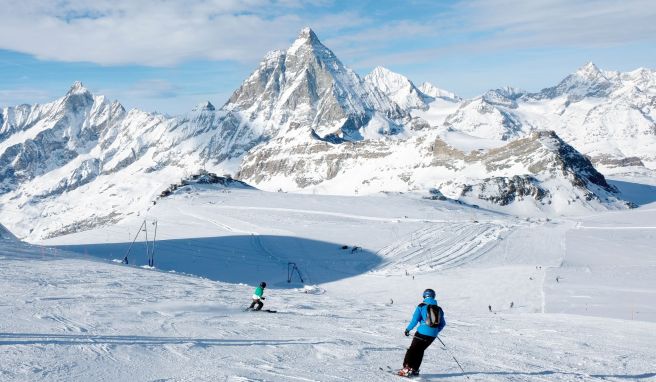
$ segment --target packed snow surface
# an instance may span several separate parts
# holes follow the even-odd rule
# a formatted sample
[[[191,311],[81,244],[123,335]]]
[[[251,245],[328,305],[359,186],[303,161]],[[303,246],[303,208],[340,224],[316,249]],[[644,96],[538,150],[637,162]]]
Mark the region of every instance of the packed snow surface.
[[[520,219],[444,201],[427,200],[410,194],[382,194],[363,197],[300,195],[196,186],[159,200],[146,212],[114,225],[49,240],[44,246],[22,243],[0,228],[0,315],[0,379],[4,381],[371,381],[398,380],[383,369],[400,367],[409,340],[402,333],[425,287],[434,288],[448,324],[440,336],[449,351],[436,342],[425,352],[421,381],[656,381],[656,259],[653,249],[656,242],[656,204],[645,204],[638,209],[557,220]],[[265,307],[278,313],[244,312],[255,284],[267,280]],[[154,268],[146,266],[146,233],[152,242],[157,221]],[[139,238],[130,250],[128,266],[120,263],[137,233]],[[298,267],[288,284],[288,262]],[[137,232],[145,218],[148,232]],[[455,356],[466,372],[460,370],[451,355]]]

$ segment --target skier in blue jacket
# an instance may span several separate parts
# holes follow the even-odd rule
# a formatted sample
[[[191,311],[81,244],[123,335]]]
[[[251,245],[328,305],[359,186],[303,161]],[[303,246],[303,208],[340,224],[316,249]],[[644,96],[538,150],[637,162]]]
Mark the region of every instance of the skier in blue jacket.
[[[419,323],[419,326],[415,333],[413,340],[406,353],[403,364],[403,368],[397,374],[404,376],[418,375],[420,366],[423,359],[424,351],[429,347],[446,324],[443,312],[441,308],[437,307],[436,295],[434,289],[426,289],[423,294],[423,302],[416,307],[412,318],[404,333],[406,336],[410,336],[410,331],[414,329]],[[429,305],[435,306],[439,312],[439,321],[436,326],[430,326],[428,322]],[[431,312],[436,310],[431,308]]]

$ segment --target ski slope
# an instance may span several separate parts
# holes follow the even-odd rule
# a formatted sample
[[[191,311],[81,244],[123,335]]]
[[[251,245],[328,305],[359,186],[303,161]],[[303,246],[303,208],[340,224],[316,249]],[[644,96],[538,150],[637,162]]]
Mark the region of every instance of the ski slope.
[[[150,209],[117,224],[46,241],[43,246],[21,243],[7,233],[0,234],[0,314],[7,319],[0,321],[0,380],[7,381],[353,381],[393,381],[399,379],[379,369],[400,366],[409,340],[402,333],[424,288],[435,288],[448,324],[441,336],[449,351],[434,343],[425,353],[421,381],[656,381],[656,259],[652,249],[656,240],[656,204],[647,204],[635,210],[548,221],[517,218],[447,202],[428,200],[410,194],[384,194],[362,197],[321,196],[192,187],[160,200]],[[158,226],[153,268],[147,266],[143,231],[130,251],[128,266],[120,263],[144,218],[151,241],[156,219]],[[278,310],[278,314],[244,312],[255,284],[267,280],[265,308]],[[287,283],[287,262],[296,263],[305,282],[296,275]],[[462,363],[464,374],[452,360],[451,353]]]

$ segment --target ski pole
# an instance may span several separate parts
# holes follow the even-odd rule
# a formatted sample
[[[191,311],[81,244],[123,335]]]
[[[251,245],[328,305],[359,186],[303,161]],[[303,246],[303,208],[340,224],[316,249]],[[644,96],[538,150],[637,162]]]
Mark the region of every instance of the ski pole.
[[[461,370],[463,374],[464,375],[465,375],[468,380],[469,378],[469,377],[464,370],[458,361],[445,344],[441,339],[442,338],[437,337],[437,338],[444,347],[445,349],[454,360]]]

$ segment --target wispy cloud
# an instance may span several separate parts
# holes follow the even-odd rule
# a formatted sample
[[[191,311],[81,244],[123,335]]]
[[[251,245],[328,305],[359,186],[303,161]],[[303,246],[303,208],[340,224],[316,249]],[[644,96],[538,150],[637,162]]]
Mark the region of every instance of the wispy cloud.
[[[149,79],[137,82],[124,92],[125,94],[131,97],[138,98],[172,98],[178,96],[180,91],[180,87],[175,85],[164,79]]]
[[[459,1],[453,4],[449,10],[436,15],[429,20],[420,22],[412,21],[397,22],[396,29],[392,23],[347,37],[337,39],[338,44],[348,41],[358,41],[373,52],[360,52],[355,67],[366,67],[382,62],[390,64],[404,64],[424,62],[451,56],[492,52],[510,52],[520,49],[571,48],[600,48],[640,42],[656,42],[656,3],[650,0],[534,0],[530,1],[508,0],[477,0],[473,1]],[[411,46],[406,49],[385,50],[377,49],[380,36],[389,36],[389,41],[411,38],[419,38],[424,42],[422,47]]]
[[[156,66],[173,65],[186,60],[200,59],[223,60],[249,60],[262,55],[265,51],[285,44],[302,26],[302,19],[288,10],[296,9],[299,4],[288,5],[270,0],[192,0],[183,2],[170,0],[154,1],[123,0],[69,1],[34,0],[27,2],[19,2],[2,0],[0,6],[3,10],[0,16],[0,48],[31,54],[43,59],[62,61],[83,61],[107,65],[120,64],[136,64]]]
[[[554,45],[576,47],[600,46],[646,40],[654,41],[656,34],[656,4],[651,0],[531,0],[489,0],[457,1],[447,6],[435,6],[432,2],[409,3],[406,7],[418,7],[412,14],[391,18],[376,13],[385,7],[385,2],[370,9],[357,6],[326,10],[334,5],[330,0],[191,0],[182,2],[173,0],[148,1],[144,0],[69,0],[65,1],[33,0],[26,2],[0,0],[0,48],[31,54],[46,60],[91,62],[104,65],[131,64],[154,66],[168,66],[194,59],[256,61],[268,50],[285,47],[293,35],[306,23],[328,32],[327,44],[363,66],[379,57],[386,60],[418,61],[433,59],[436,55],[459,54],[468,50],[533,48]]]
[[[541,45],[548,44],[562,44],[573,46],[605,45],[655,39],[656,25],[653,21],[656,16],[656,3],[650,0],[626,0],[622,1],[610,0],[540,0],[524,1],[502,0],[476,0],[462,5],[463,15],[468,23],[468,30],[490,32],[490,40],[507,40],[509,45],[516,43]]]
[[[23,103],[27,103],[31,104],[37,102],[42,102],[49,101],[53,96],[49,93],[41,89],[20,88],[18,89],[0,89],[0,106],[17,105]]]

